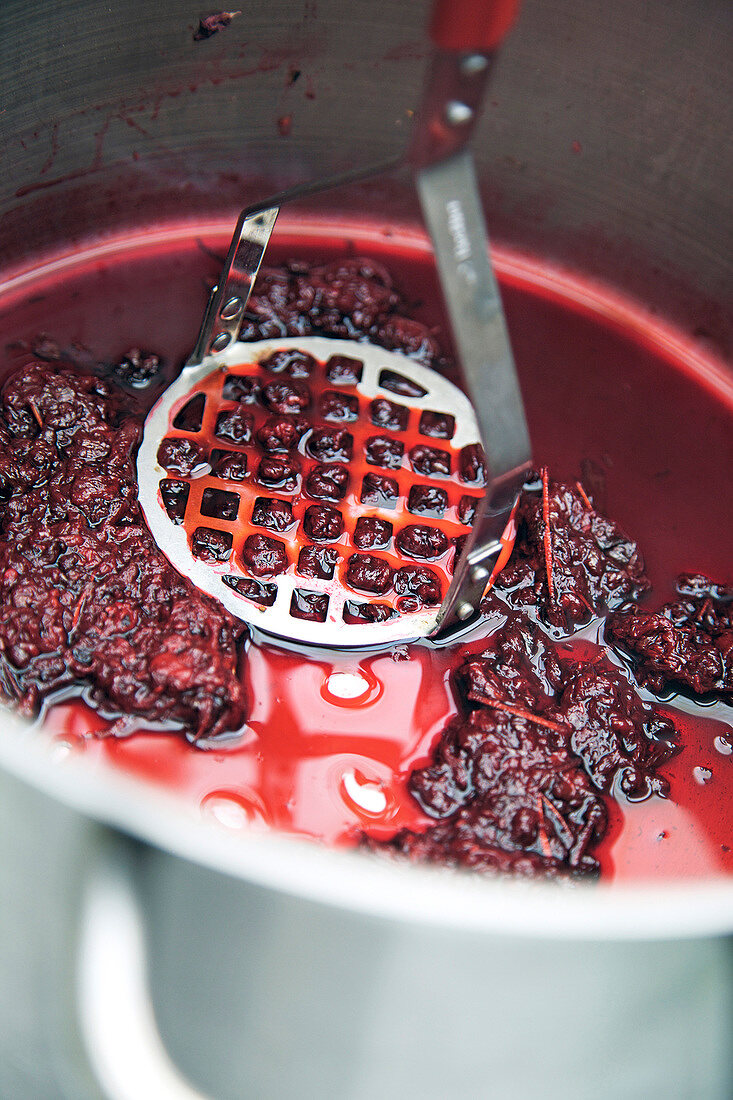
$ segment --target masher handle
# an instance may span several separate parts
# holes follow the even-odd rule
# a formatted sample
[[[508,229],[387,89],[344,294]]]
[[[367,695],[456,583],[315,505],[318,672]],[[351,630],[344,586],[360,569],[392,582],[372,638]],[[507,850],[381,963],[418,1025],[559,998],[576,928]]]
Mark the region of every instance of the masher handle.
[[[280,206],[287,202],[378,175],[395,167],[402,158],[392,158],[385,161],[346,171],[328,178],[304,183],[270,196],[245,208],[240,214],[217,285],[212,289],[194,350],[186,363],[187,367],[197,366],[207,355],[223,351],[238,339],[249,297],[278,215]]]
[[[437,0],[433,9],[430,27],[430,35],[437,48],[447,51],[494,53],[517,18],[520,0]]]
[[[478,120],[493,62],[498,46],[516,18],[520,0],[437,0],[432,13],[430,34],[436,48],[429,67],[425,88],[407,157],[415,171],[448,159],[462,150],[468,144]]]
[[[443,638],[474,620],[502,548],[502,536],[531,464],[531,447],[524,408],[498,285],[492,265],[472,155],[466,149],[445,160],[416,172],[416,184],[426,226],[430,234],[465,390],[474,408],[488,465],[488,480],[484,496],[477,506],[473,525],[454,571],[452,583],[440,609],[433,633]]]
[[[488,465],[488,483],[432,633],[445,639],[476,618],[492,572],[502,550],[502,535],[531,462],[531,444],[498,285],[494,274],[472,156],[467,146],[478,120],[495,51],[517,15],[519,0],[436,0],[430,31],[437,48],[433,56],[409,154],[426,227],[430,234],[465,389],[474,406]]]
[[[223,351],[238,338],[246,306],[279,211],[277,206],[251,213],[245,210],[240,214],[218,283],[212,290],[195,347],[186,365],[197,366],[210,353]]]

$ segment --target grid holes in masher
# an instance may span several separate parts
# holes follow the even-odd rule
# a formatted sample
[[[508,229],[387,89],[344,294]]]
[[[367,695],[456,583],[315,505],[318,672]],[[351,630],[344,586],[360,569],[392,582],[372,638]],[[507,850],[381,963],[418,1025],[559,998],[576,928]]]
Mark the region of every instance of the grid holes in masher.
[[[173,427],[192,436],[162,441],[158,458],[175,477],[161,479],[159,494],[173,524],[186,523],[194,556],[213,565],[229,561],[237,534],[221,526],[238,523],[251,531],[237,547],[236,566],[250,576],[225,575],[222,583],[246,599],[266,608],[275,602],[278,586],[267,579],[293,569],[297,576],[322,582],[334,581],[337,570],[346,587],[370,600],[347,599],[343,607],[344,622],[385,621],[396,609],[378,598],[390,595],[402,611],[441,595],[441,580],[435,572],[415,591],[395,588],[395,577],[443,558],[452,564],[461,540],[459,530],[471,525],[478,497],[456,493],[451,478],[479,487],[483,471],[477,449],[449,450],[457,426],[453,414],[433,409],[415,409],[381,395],[361,403],[359,394],[329,387],[355,388],[362,379],[363,362],[348,356],[331,356],[322,368],[308,354],[286,349],[272,353],[261,365],[277,377],[274,382],[254,373],[251,365],[241,374],[230,368],[222,378],[218,393],[197,393],[183,402],[173,420]],[[328,615],[329,595],[300,587],[292,589],[290,615],[323,623]],[[428,391],[408,377],[385,369],[378,375],[382,388],[403,399],[425,397]],[[203,467],[205,475],[229,487],[206,486],[191,504],[191,484],[182,478],[199,475]],[[390,517],[354,514],[347,497],[352,492],[365,508],[390,512]],[[165,446],[177,442],[180,453],[166,466]],[[456,526],[452,537],[428,521],[445,521]],[[308,544],[292,547],[293,530]],[[445,484],[414,484],[415,476]]]

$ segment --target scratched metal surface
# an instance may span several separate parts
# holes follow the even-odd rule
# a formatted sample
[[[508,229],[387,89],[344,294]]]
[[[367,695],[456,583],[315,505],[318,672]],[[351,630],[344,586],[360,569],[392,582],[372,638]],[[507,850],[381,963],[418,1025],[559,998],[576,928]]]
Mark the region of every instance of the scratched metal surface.
[[[226,30],[205,41],[193,42],[198,9],[182,0],[131,0],[123,5],[101,5],[95,0],[6,0],[0,7],[0,134],[6,167],[0,179],[0,248],[11,265],[61,242],[142,223],[239,209],[244,201],[282,185],[393,154],[403,147],[425,60],[425,2],[279,0],[249,6]],[[733,241],[727,193],[733,169],[733,68],[729,63],[733,8],[726,0],[654,0],[641,6],[631,0],[608,5],[602,0],[526,0],[518,26],[504,48],[475,147],[491,232],[500,241],[579,269],[635,294],[715,350],[730,351]],[[364,186],[312,205],[410,221],[419,216],[409,184],[405,179]]]

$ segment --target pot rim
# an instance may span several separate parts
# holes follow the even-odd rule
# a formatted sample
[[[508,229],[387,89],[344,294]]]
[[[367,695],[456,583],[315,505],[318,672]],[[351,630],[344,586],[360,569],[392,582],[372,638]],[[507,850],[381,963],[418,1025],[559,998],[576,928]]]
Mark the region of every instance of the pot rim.
[[[630,884],[524,882],[465,871],[403,863],[362,851],[328,848],[301,837],[242,829],[234,834],[199,814],[186,799],[73,755],[61,762],[50,757],[49,746],[17,716],[4,712],[0,740],[0,768],[81,815],[120,834],[130,835],[163,851],[276,892],[293,895],[306,901],[374,917],[472,932],[552,940],[652,940],[709,936],[733,932],[733,878]]]

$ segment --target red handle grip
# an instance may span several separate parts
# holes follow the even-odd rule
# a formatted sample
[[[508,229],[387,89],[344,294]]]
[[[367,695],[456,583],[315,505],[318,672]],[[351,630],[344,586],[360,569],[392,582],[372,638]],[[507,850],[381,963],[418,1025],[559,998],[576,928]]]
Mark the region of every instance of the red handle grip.
[[[436,0],[431,19],[430,34],[435,45],[444,50],[485,52],[489,53],[497,48],[515,21],[519,7],[519,0]]]

